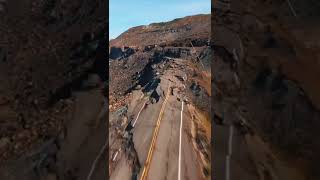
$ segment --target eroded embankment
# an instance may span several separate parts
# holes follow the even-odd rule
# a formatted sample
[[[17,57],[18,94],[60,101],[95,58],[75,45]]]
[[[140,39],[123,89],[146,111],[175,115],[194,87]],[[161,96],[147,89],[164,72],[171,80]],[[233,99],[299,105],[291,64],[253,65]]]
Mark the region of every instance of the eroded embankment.
[[[207,63],[210,53],[208,47],[202,47],[197,49],[202,58],[198,59],[196,53],[192,56],[185,59],[185,52],[191,52],[192,48],[182,48],[162,47],[144,53],[150,54],[149,59],[142,59],[138,61],[148,61],[142,69],[136,72],[130,85],[122,85],[129,89],[124,91],[125,97],[120,94],[111,93],[110,96],[117,95],[115,99],[119,98],[117,102],[108,107],[111,109],[110,124],[111,129],[116,128],[110,132],[110,140],[111,144],[109,161],[112,166],[110,170],[111,178],[115,178],[119,177],[120,170],[124,172],[130,171],[129,176],[134,179],[141,174],[142,170],[145,170],[145,157],[149,149],[148,143],[141,144],[141,140],[153,134],[153,125],[148,124],[162,117],[161,112],[164,113],[162,122],[166,124],[172,120],[167,119],[168,107],[172,108],[173,114],[180,114],[181,109],[181,101],[186,101],[189,105],[186,121],[186,129],[187,137],[192,143],[184,144],[198,154],[199,159],[190,164],[198,164],[197,168],[201,167],[199,173],[203,177],[210,177],[210,161],[211,157],[209,144],[211,136],[210,126],[210,101],[210,78],[208,70],[201,65]],[[111,66],[118,66],[125,62],[128,67],[120,70],[130,73],[136,64],[130,58],[145,57],[137,52],[128,57],[121,57],[117,60],[111,60]],[[122,163],[123,159],[131,164],[129,168],[125,167],[121,168],[118,166]],[[169,96],[167,107],[161,108],[167,96]],[[141,128],[147,125],[149,128],[142,132]],[[159,141],[166,140],[165,136],[162,134]],[[167,150],[169,154],[174,153],[168,150],[174,148],[170,146]],[[120,79],[113,75],[115,83]],[[175,139],[179,137],[169,137],[169,139]],[[167,88],[170,94],[165,93]],[[160,134],[162,126],[168,125],[160,125]],[[166,176],[171,176],[168,171]],[[159,156],[157,151],[155,158]],[[188,49],[182,51],[178,49]],[[130,68],[130,63],[134,66]],[[141,137],[141,133],[146,135]],[[197,175],[193,173],[192,177]],[[180,119],[176,116],[175,119]],[[145,148],[140,147],[145,145]],[[117,72],[110,72],[115,74]]]

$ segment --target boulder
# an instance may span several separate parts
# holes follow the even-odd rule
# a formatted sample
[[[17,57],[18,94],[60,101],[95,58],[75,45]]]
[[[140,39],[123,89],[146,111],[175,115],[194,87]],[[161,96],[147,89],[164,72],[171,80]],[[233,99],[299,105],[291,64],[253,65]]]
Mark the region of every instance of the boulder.
[[[136,88],[137,90],[141,89],[141,85],[137,85]]]
[[[124,57],[128,57],[135,53],[136,52],[135,49],[128,47],[124,47],[123,53],[124,51]]]
[[[111,47],[109,53],[109,58],[112,59],[117,59],[123,56],[124,54],[124,53],[121,48],[115,47]]]
[[[156,99],[155,98],[151,98],[151,103],[154,104],[156,103]]]

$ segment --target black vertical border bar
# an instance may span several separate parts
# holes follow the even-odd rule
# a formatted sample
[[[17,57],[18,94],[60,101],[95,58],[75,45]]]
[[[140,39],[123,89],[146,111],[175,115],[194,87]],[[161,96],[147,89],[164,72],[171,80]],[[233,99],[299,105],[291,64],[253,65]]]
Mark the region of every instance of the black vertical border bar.
[[[109,180],[110,176],[109,175],[109,101],[110,103],[109,98],[109,47],[108,49],[109,45],[109,0],[107,0],[107,11],[106,9],[107,17],[107,21],[106,34],[107,41],[105,42],[104,51],[107,53],[105,57],[106,65],[107,74],[106,72],[107,78],[107,80],[105,86],[105,98],[107,101],[106,106],[107,111],[106,115],[107,121],[106,125],[107,127],[107,133],[106,131],[108,145],[106,151],[106,161],[107,167],[106,171],[107,175],[107,179]]]
[[[106,81],[104,90],[105,92],[104,96],[107,101],[106,105],[107,113],[106,112],[107,124],[106,122],[107,130],[106,134],[107,136],[107,143],[108,145],[106,151],[106,158],[107,170],[106,168],[107,178],[108,180],[110,179],[109,170],[109,101],[110,103],[109,98],[109,60],[109,0],[107,0],[107,7],[106,11],[107,15],[106,32],[107,41],[105,42],[104,51],[107,53],[105,57],[107,74],[106,72],[107,77],[107,81]]]
[[[214,178],[215,171],[214,170],[214,142],[214,135],[213,137],[214,129],[214,118],[213,103],[214,99],[213,101],[214,94],[213,82],[214,74],[212,64],[213,66],[214,56],[213,42],[214,30],[214,16],[215,18],[214,11],[214,0],[211,0],[211,26],[210,43],[210,48],[212,52],[211,69],[211,106],[211,142],[210,141],[211,147],[211,178],[212,180],[216,180],[216,178]]]
[[[107,49],[109,41],[108,42],[109,36],[109,0],[101,0],[106,2],[101,3],[104,5],[106,15],[105,13],[102,18],[102,19],[104,25],[103,30],[103,36],[101,40],[100,40],[97,48],[96,59],[94,63],[94,71],[99,75],[103,82],[103,86],[102,91],[104,98],[105,102],[104,105],[106,109],[106,130],[105,134],[106,138],[106,142],[107,146],[105,150],[107,152],[103,152],[104,157],[102,159],[106,165],[105,174],[106,180],[109,179],[109,160],[108,162],[109,156],[109,122],[108,118],[109,116],[109,110],[108,106],[109,102],[108,96],[109,92],[109,72],[108,53],[108,49]]]

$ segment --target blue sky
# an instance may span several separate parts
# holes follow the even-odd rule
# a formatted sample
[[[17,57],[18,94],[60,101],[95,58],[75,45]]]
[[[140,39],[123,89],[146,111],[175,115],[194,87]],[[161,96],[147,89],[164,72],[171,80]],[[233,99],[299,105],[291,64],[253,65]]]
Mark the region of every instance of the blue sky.
[[[167,21],[191,15],[200,14],[209,14],[211,11],[211,0],[109,0],[109,39],[115,38],[123,32],[132,27],[141,25],[145,25],[156,22],[160,22]]]

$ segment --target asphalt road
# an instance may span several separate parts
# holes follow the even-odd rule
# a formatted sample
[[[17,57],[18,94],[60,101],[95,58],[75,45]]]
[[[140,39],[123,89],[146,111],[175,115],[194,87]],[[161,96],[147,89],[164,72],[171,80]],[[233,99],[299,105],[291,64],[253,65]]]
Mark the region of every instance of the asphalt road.
[[[180,179],[200,179],[201,175],[201,170],[199,165],[197,165],[197,157],[196,153],[192,150],[193,147],[189,139],[184,126],[182,126],[181,135],[180,132],[181,118],[182,102],[178,101],[176,97],[172,96],[168,93],[167,102],[164,108],[162,119],[160,125],[158,136],[156,140],[151,161],[149,167],[149,171],[145,177],[145,179],[178,179],[179,175],[179,164],[180,162]],[[190,121],[189,117],[187,116],[187,112],[182,112],[182,117],[185,122]],[[181,144],[180,155],[179,153],[180,137],[181,139]],[[181,157],[179,162],[179,155]]]
[[[128,114],[133,115],[133,139],[134,145],[141,167],[139,172],[137,178],[143,180],[158,180],[162,179],[173,180],[198,180],[205,179],[202,172],[201,158],[194,142],[190,134],[191,124],[192,118],[186,104],[172,94],[172,87],[182,87],[183,85],[178,79],[171,74],[168,74],[161,77],[160,85],[161,96],[158,102],[153,104],[149,102],[146,103],[147,99],[143,95],[141,91],[133,91],[132,98],[128,110]],[[131,179],[132,169],[128,164],[124,153],[119,151],[120,153],[115,153],[111,154],[111,163],[113,167],[110,178],[112,180],[122,180]]]

